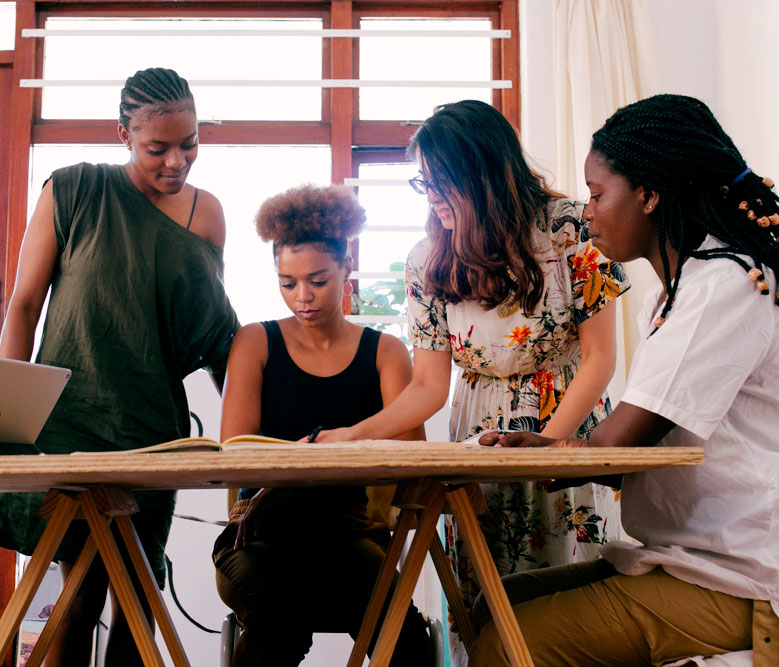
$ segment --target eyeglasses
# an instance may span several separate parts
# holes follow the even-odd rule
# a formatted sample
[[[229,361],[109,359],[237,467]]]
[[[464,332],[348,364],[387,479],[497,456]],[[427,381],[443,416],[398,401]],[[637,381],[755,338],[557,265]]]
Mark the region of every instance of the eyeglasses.
[[[425,196],[430,191],[439,196],[447,196],[451,193],[445,190],[440,186],[428,181],[426,181],[418,177],[409,179],[409,183],[414,191]]]

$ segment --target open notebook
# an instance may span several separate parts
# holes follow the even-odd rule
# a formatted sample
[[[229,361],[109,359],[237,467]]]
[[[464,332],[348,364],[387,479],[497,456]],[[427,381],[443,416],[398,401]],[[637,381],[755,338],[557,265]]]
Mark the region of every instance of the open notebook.
[[[11,443],[32,444],[33,445],[72,374],[69,369],[21,361],[0,358],[0,443]]]
[[[308,449],[312,447],[319,449],[333,449],[340,450],[349,449],[366,450],[395,449],[410,445],[408,442],[392,440],[361,440],[349,442],[329,443],[312,443],[286,440],[260,435],[245,434],[233,437],[221,443],[208,438],[198,437],[184,438],[131,450],[120,450],[108,452],[101,452],[101,454],[154,453],[207,450],[220,451],[262,450],[275,450],[280,447]],[[431,449],[448,448],[481,449],[480,445],[466,442],[459,443],[419,441],[419,445]],[[73,452],[72,455],[94,454],[94,452]]]

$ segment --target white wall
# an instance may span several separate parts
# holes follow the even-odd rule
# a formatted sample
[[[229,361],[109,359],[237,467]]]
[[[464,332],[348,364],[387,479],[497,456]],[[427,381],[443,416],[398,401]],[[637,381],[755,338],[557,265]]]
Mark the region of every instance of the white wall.
[[[776,86],[779,57],[776,48],[776,26],[779,22],[779,3],[769,0],[651,0],[652,26],[663,91],[699,97],[709,105],[750,165],[757,173],[779,179],[779,134],[776,127],[779,93]]]
[[[715,0],[717,45],[718,50],[716,80],[716,112],[725,129],[731,136],[754,171],[779,182],[779,133],[776,122],[779,114],[779,91],[777,87],[777,73],[779,69],[779,54],[776,49],[776,27],[779,23],[779,4],[773,0],[741,0],[737,3],[726,0]]]

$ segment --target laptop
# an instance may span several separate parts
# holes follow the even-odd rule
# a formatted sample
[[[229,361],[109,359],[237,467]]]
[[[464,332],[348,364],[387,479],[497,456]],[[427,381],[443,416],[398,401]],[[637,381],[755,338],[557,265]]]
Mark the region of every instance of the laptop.
[[[72,372],[68,369],[22,361],[0,358],[0,443],[12,443],[33,444],[37,438],[69,379]]]

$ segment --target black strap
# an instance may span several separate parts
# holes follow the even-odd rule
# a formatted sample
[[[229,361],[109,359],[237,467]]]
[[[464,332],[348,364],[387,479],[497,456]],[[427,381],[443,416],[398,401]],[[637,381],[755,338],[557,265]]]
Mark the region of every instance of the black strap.
[[[193,217],[198,196],[198,188],[194,188],[194,195],[192,207],[188,222],[186,228],[188,230],[189,230]]]
[[[165,553],[165,561],[167,569],[171,595],[177,607],[187,620],[188,620],[198,628],[205,632],[215,634],[220,634],[221,631],[208,628],[204,626],[191,617],[183,608],[176,594],[173,582],[173,569],[172,562]]]

